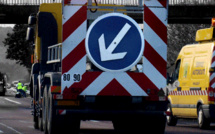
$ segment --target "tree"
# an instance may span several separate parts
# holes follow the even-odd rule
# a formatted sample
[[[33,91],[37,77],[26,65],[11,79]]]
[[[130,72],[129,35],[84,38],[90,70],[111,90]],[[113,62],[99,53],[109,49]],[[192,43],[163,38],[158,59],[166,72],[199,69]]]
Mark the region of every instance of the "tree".
[[[170,68],[175,61],[182,47],[189,44],[193,44],[197,42],[195,42],[196,31],[200,29],[209,28],[210,26],[211,25],[201,24],[171,24],[167,26],[168,30],[168,54],[167,60],[168,58],[167,68]]]
[[[16,24],[13,29],[13,31],[12,33],[8,33],[7,36],[3,42],[4,44],[7,48],[7,53],[6,57],[7,59],[16,60],[16,63],[20,63],[19,64],[24,66],[29,69],[31,68],[31,47],[29,42],[24,39],[26,39],[26,35],[27,25],[23,24]]]

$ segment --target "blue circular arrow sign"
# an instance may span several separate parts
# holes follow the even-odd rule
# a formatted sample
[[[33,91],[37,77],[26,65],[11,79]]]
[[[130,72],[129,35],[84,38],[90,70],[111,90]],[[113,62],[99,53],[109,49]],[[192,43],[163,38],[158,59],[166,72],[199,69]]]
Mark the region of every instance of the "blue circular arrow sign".
[[[104,71],[126,71],[130,69],[138,63],[141,58],[143,54],[144,46],[144,38],[143,33],[139,26],[133,19],[128,16],[118,13],[110,13],[101,16],[92,23],[88,29],[86,38],[85,43],[86,51],[90,60],[99,68]]]

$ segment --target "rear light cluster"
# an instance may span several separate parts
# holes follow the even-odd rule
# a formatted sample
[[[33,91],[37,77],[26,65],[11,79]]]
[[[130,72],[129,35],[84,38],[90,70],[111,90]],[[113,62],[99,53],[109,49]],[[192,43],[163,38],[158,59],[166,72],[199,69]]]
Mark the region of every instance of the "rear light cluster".
[[[154,89],[147,89],[148,98],[147,96],[146,100],[151,101],[166,101],[167,100],[167,96],[165,96],[165,94],[163,90],[161,88],[160,90]]]
[[[208,101],[215,101],[215,89],[210,87],[208,91]]]
[[[166,116],[171,116],[173,114],[169,111],[167,111],[165,112]]]

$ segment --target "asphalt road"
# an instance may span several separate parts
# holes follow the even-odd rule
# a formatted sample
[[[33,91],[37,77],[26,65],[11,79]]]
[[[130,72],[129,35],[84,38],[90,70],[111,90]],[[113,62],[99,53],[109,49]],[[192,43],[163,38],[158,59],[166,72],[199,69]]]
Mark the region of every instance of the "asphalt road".
[[[43,134],[43,132],[34,129],[33,126],[31,111],[30,104],[31,100],[28,96],[28,98],[16,98],[14,97],[15,93],[13,91],[9,91],[4,97],[0,96],[0,134]],[[196,120],[179,120],[179,121],[176,127],[172,127],[166,126],[166,129],[165,134],[214,134],[215,132],[215,124],[212,124],[210,129],[208,130],[202,130],[198,128],[198,125]],[[80,134],[111,134],[115,133],[112,123],[109,121],[96,121],[93,120],[89,121],[82,121],[81,123],[81,127]]]

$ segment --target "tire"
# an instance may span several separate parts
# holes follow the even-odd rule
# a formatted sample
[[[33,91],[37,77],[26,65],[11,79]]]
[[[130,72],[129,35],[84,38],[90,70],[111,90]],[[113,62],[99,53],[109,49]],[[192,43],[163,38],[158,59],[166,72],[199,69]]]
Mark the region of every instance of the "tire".
[[[208,129],[210,126],[210,120],[206,118],[204,113],[203,110],[202,106],[201,104],[198,108],[198,114],[197,112],[198,116],[198,122],[199,128],[204,129]]]
[[[42,117],[38,116],[38,129],[41,131],[45,130],[43,128],[43,121]]]
[[[127,119],[127,116],[126,119],[118,119],[111,121],[113,122],[113,126],[116,132],[121,134],[128,133],[141,133],[150,132],[152,134],[164,134],[165,130],[166,122],[166,117],[163,115],[153,115],[155,116],[150,116],[140,117],[139,119],[139,117]]]
[[[48,89],[47,91],[48,86],[46,85],[44,89],[43,95],[42,108],[42,115],[43,123],[43,127],[45,134],[48,133],[47,128],[47,106],[48,104],[47,103],[48,99],[47,101],[48,97]]]
[[[121,121],[119,120],[114,120],[112,121],[114,129],[117,133],[125,133],[122,131],[126,131],[124,130],[125,128],[124,124],[122,120]]]
[[[53,99],[51,92],[51,90],[47,88],[49,88],[49,86],[46,88],[48,89],[47,94],[46,109],[47,116],[46,117],[47,123],[46,127],[47,125],[47,134],[56,134],[58,133],[57,128],[58,128],[57,124],[57,120],[55,110]]]
[[[166,117],[163,113],[163,115],[156,115],[147,117],[144,121],[142,129],[143,128],[145,131],[143,132],[150,132],[150,134],[163,134],[165,133],[166,121]]]
[[[51,134],[68,133],[69,132],[73,134],[77,134],[79,133],[80,125],[80,119],[78,117],[68,116],[57,116],[56,113],[56,107],[54,107],[54,102],[51,91],[50,87],[48,85],[47,90],[48,88],[50,89],[46,92],[47,91],[43,91],[47,93],[46,106],[46,112],[47,114],[46,119],[47,123],[46,127],[47,126],[44,133]]]
[[[61,130],[63,130],[62,133],[66,133],[71,132],[71,134],[79,134],[80,126],[80,119],[72,117],[65,117],[63,121],[63,123],[61,123]]]
[[[42,95],[41,90],[40,88],[39,93],[39,98],[38,96],[39,100],[39,110],[40,116],[38,116],[38,122],[39,130],[44,131],[43,120],[43,106],[42,108],[43,103],[43,99],[41,99],[42,97],[41,93]]]
[[[38,100],[38,93],[37,86],[38,85],[34,86],[34,91],[33,89],[34,94],[33,95],[33,99],[35,103],[33,105],[33,110],[34,114],[33,115],[34,127],[35,129],[39,129],[39,127],[37,114],[36,110],[37,112],[36,105],[39,105],[37,104]]]
[[[139,120],[135,119],[137,120],[131,119],[126,119],[128,120],[122,119],[117,119],[112,121],[114,129],[116,132],[121,134],[128,133],[134,133],[138,132],[136,133],[141,133],[142,131],[139,126],[138,124],[141,124]]]
[[[148,130],[152,130],[152,134],[164,134],[165,133],[166,121],[166,116],[159,116],[156,118],[154,118],[154,121],[152,118],[150,127],[147,128],[151,128]],[[155,125],[155,129],[151,126]]]
[[[173,116],[170,102],[168,105],[167,111],[170,111],[171,113],[171,115],[170,116],[166,116],[167,120],[167,125],[170,126],[176,126],[177,122],[177,118]]]

